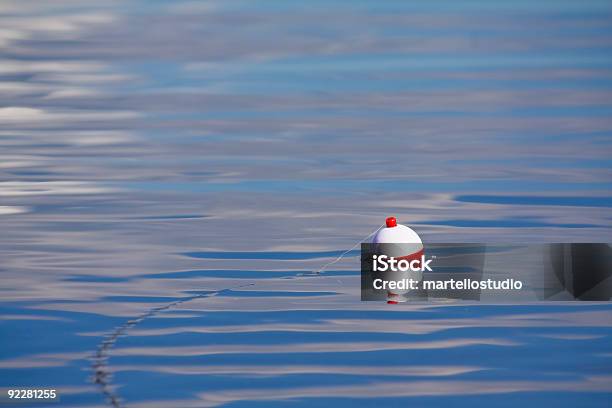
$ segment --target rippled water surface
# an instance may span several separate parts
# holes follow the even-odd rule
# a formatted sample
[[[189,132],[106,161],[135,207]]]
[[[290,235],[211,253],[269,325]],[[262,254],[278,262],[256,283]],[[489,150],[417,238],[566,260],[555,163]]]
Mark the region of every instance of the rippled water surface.
[[[427,242],[612,242],[612,8],[608,1],[418,2],[380,1],[318,1],[96,2],[69,0],[46,2],[4,0],[0,6],[0,387],[58,388],[62,407],[414,406],[609,406],[612,400],[612,307],[607,303],[470,304],[441,302],[397,306],[359,302],[358,258],[349,256],[319,276],[311,274],[378,227],[389,214],[414,227]]]

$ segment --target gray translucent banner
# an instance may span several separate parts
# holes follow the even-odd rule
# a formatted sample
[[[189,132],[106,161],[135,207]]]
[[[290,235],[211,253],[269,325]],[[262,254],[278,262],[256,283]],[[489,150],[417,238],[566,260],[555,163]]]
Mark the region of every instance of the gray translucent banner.
[[[458,244],[425,244],[424,254],[408,254],[398,257],[396,253],[401,253],[400,244],[386,244],[384,250],[377,244],[361,244],[361,301],[386,301],[396,303],[414,300],[443,299],[459,299],[479,301],[523,302],[540,300],[551,301],[558,300],[609,301],[612,296],[612,245],[605,243],[503,245],[490,245],[478,243]],[[388,245],[399,245],[394,252],[396,270],[391,270],[390,258],[383,256],[389,253]],[[403,258],[402,266],[409,266],[408,270],[400,270],[399,265]]]

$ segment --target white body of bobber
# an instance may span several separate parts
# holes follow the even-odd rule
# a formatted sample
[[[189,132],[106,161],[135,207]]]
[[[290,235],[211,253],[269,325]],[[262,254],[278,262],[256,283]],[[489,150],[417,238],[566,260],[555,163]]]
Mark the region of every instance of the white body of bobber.
[[[375,246],[375,251],[377,255],[385,255],[399,260],[404,259],[408,261],[417,260],[421,260],[424,253],[424,247],[420,238],[416,232],[405,225],[397,224],[395,217],[390,217],[386,219],[386,226],[380,229],[375,235],[372,241]],[[412,279],[419,282],[423,279],[423,271],[390,271],[384,273],[383,279],[397,281],[405,279]],[[393,304],[406,301],[405,295],[410,290],[387,290],[387,303]]]

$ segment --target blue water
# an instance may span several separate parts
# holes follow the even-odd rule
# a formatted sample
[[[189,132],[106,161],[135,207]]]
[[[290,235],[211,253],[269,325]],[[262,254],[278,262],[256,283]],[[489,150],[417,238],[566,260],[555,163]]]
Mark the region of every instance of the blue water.
[[[395,307],[359,301],[358,258],[354,252],[319,276],[312,274],[381,225],[388,214],[415,228],[426,242],[612,242],[612,7],[609,1],[352,1],[206,1],[155,1],[101,2],[59,0],[37,3],[6,1],[0,4],[0,389],[22,387],[57,388],[62,407],[358,406],[609,406],[612,398],[612,307],[606,303],[471,304],[440,302]]]

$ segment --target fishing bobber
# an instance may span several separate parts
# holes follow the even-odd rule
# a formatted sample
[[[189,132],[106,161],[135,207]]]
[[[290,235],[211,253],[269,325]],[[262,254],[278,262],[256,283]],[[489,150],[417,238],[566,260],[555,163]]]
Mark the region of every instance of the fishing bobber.
[[[395,217],[388,217],[386,220],[386,226],[380,229],[374,237],[372,242],[374,245],[376,254],[394,258],[399,261],[404,260],[410,262],[414,260],[421,260],[424,253],[424,248],[421,239],[415,231],[404,225],[398,224]],[[423,277],[423,271],[409,271],[391,271],[383,272],[383,279],[398,281],[405,279],[412,279],[420,282]],[[406,301],[404,295],[410,290],[387,290],[387,303],[391,304],[395,304]]]

